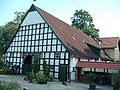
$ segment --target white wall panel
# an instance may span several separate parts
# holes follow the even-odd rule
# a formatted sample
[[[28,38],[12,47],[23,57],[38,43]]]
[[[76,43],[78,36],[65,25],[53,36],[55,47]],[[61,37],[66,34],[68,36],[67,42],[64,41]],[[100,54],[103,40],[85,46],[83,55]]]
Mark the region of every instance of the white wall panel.
[[[71,58],[70,67],[71,76],[71,80],[75,80],[76,76],[75,77],[75,72],[73,72],[73,67],[75,67],[78,61],[78,58],[73,58],[75,57]]]
[[[33,24],[45,22],[44,21],[43,19],[37,11],[32,11],[34,12],[29,12],[28,14],[22,23],[21,26]]]
[[[55,78],[58,78],[58,73],[55,73]]]

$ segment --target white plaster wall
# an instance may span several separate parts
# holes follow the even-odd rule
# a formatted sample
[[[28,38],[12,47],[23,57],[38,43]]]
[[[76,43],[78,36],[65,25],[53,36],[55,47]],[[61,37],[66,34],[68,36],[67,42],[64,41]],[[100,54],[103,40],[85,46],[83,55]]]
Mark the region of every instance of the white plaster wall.
[[[71,80],[76,80],[76,75],[75,77],[76,73],[77,72],[73,72],[73,67],[76,67],[77,61],[78,63],[78,58],[73,57],[72,59],[71,57],[70,66],[71,78]]]
[[[115,54],[114,53],[115,57],[115,61],[120,61],[119,58],[119,48],[118,47],[113,50],[115,50],[114,52]]]
[[[34,12],[29,12],[28,14],[22,23],[21,26],[33,24],[45,22],[38,12],[36,11],[32,11]]]
[[[115,73],[119,71],[120,70],[112,70],[108,69],[108,73]]]

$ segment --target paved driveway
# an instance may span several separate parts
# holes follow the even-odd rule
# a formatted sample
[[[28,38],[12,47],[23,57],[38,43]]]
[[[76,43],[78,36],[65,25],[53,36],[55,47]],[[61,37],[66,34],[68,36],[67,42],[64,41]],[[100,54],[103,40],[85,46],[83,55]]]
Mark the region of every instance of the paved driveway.
[[[58,81],[56,81],[56,80],[52,82],[48,82],[48,83],[44,85],[36,84],[29,83],[26,81],[24,79],[25,76],[21,76],[9,75],[0,75],[0,80],[9,81],[13,81],[11,80],[16,81],[21,84],[22,89],[23,87],[27,87],[28,89],[29,90],[88,90],[88,84],[85,84],[72,82],[66,86],[62,85],[62,83]],[[97,89],[95,90],[112,90],[112,87],[110,86],[101,86],[97,85]]]

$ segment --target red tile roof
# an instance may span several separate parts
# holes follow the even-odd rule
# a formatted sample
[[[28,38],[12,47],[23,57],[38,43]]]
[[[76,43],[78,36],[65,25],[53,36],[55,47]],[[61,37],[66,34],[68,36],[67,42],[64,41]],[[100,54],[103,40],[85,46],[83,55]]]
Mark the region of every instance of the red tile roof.
[[[120,62],[85,62],[81,61],[77,63],[76,66],[77,67],[90,68],[95,68],[108,69],[116,70],[120,70]]]
[[[101,48],[113,48],[117,47],[119,39],[119,37],[110,37],[106,38],[100,38],[101,42],[102,41],[100,45]]]
[[[48,13],[36,6],[34,7],[37,9],[40,14],[49,25],[55,33],[59,38],[64,45],[71,53],[72,54],[76,57],[85,58],[97,58],[99,57],[95,55],[90,49],[87,45],[86,43],[92,44],[91,45],[96,47],[99,48],[99,47],[93,39],[85,34],[81,31],[76,29],[64,22],[59,19]]]

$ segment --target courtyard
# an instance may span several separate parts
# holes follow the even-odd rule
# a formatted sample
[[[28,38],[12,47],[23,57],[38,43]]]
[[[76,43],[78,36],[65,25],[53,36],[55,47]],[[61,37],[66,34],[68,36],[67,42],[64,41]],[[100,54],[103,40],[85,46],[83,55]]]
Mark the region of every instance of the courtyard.
[[[24,80],[24,77],[26,76],[16,75],[0,75],[0,80],[3,81],[8,81],[6,82],[13,81],[18,81],[16,82],[20,83],[21,87],[21,90],[23,90],[24,87],[27,87],[28,89],[29,90],[88,90],[88,84],[81,83],[77,83],[72,81],[72,82],[67,84],[67,86],[61,84],[63,83],[59,82],[61,81],[55,80],[51,82],[46,83],[48,84],[37,84],[29,83],[29,82]],[[97,85],[97,86],[96,90],[112,90],[112,86]]]

